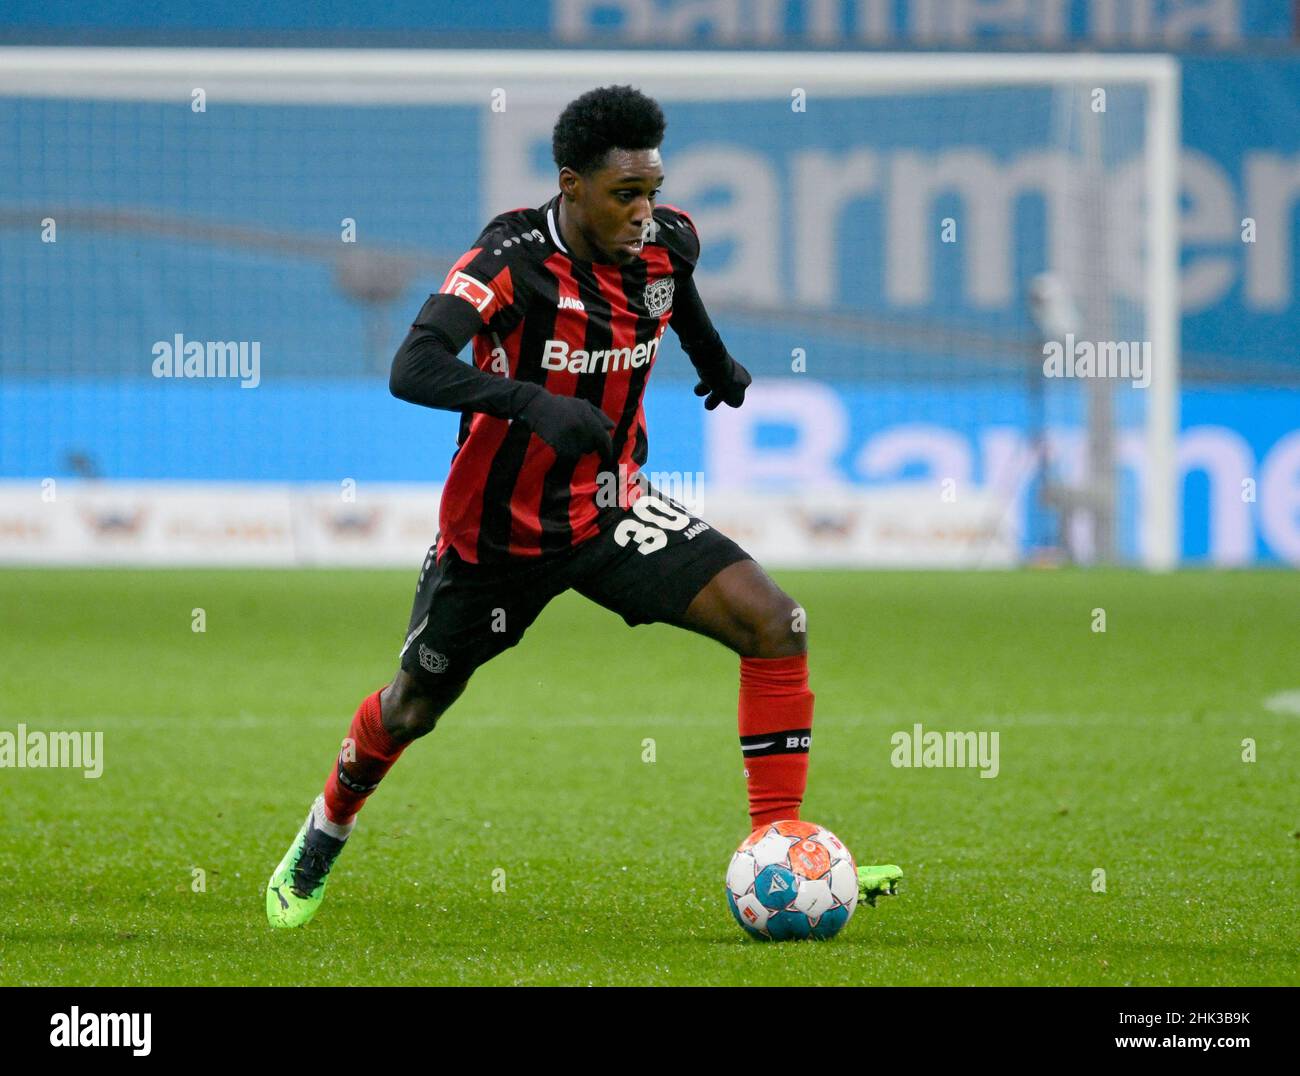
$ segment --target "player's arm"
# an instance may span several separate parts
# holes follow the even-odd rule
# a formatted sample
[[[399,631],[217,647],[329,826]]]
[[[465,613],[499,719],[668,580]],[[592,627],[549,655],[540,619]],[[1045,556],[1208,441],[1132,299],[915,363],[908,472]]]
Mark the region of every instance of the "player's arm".
[[[543,390],[541,386],[487,373],[461,361],[457,355],[483,326],[479,313],[471,303],[455,295],[437,293],[427,300],[394,358],[390,375],[390,392],[399,399],[431,408],[485,413],[500,418],[514,418]]]
[[[752,383],[751,374],[730,355],[710,319],[696,288],[692,274],[678,279],[674,289],[672,318],[670,323],[701,379],[694,391],[697,396],[709,396],[705,403],[706,410],[714,410],[722,401],[733,407],[741,407],[747,387]]]
[[[706,396],[705,409],[713,410],[723,402],[737,408],[743,403],[745,391],[752,382],[750,373],[729,354],[710,319],[694,282],[693,273],[701,249],[698,233],[691,217],[677,207],[665,206],[676,216],[667,218],[670,228],[669,244],[674,266],[674,291],[671,324],[701,380],[694,389],[696,396]]]
[[[484,325],[479,307],[455,294],[437,293],[425,303],[394,358],[390,375],[390,392],[399,399],[431,408],[484,413],[499,418],[520,420],[560,455],[575,456],[595,450],[607,458],[612,457],[612,442],[609,432],[616,424],[588,401],[551,394],[540,385],[487,373],[459,360],[458,354]]]

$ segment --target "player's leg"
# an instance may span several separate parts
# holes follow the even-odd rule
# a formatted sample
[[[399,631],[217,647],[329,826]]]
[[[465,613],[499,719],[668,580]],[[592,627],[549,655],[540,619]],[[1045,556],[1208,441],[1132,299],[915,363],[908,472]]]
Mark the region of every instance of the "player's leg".
[[[714,639],[744,658],[779,658],[796,657],[808,651],[803,609],[774,582],[754,560],[745,559],[723,568],[698,591],[676,624]]]
[[[678,624],[723,643],[740,656],[739,726],[753,827],[783,818],[797,818],[806,784],[814,696],[808,688],[806,617],[802,608],[780,589],[754,561],[746,559],[722,569],[696,594]],[[873,905],[879,896],[895,894],[903,872],[896,864],[864,865],[858,868],[860,898]]]
[[[431,732],[439,719],[464,691],[469,678],[444,682],[432,682],[415,676],[400,667],[389,684],[367,697],[358,708],[322,794],[325,817],[338,829],[349,831],[359,811],[410,742]]]
[[[584,553],[585,571],[575,590],[623,616],[628,625],[662,621],[712,638],[733,650],[740,657],[738,719],[752,827],[798,816],[806,784],[814,699],[808,684],[806,617],[803,610],[736,543],[689,514],[680,504],[652,491],[638,509],[635,504]],[[876,896],[893,891],[901,870],[890,865],[859,868],[861,895],[873,904]]]
[[[741,656],[738,718],[752,822],[755,828],[783,818],[797,818],[806,786],[814,697],[808,686],[806,617],[803,609],[777,586],[755,561],[745,560],[722,569],[696,594],[678,624],[722,643]],[[858,868],[860,899],[874,905],[878,896],[895,894],[903,872],[896,864],[864,865]]]
[[[380,693],[380,709],[383,726],[394,743],[404,745],[431,732],[439,719],[462,694],[468,685],[468,678],[442,685],[432,685],[411,675],[399,667],[393,679]]]
[[[267,885],[267,917],[273,926],[292,927],[306,925],[321,904],[328,875],[354,828],[357,814],[410,741],[431,732],[442,713],[462,694],[469,680],[433,687],[423,685],[400,667],[390,684],[362,700],[322,793],[318,796],[298,834]]]
[[[731,648],[740,658],[739,725],[753,827],[777,820],[797,818],[806,782],[814,697],[809,688],[803,610],[733,541],[694,516],[676,502],[652,490],[638,499],[581,554],[585,570],[575,588],[591,599],[623,616],[628,624],[665,622],[708,636]]]
[[[757,828],[782,819],[798,819],[806,787],[815,697],[809,686],[805,611],[752,560],[742,560],[721,570],[702,586],[677,624],[723,643],[739,656],[738,724],[752,827]]]
[[[696,594],[676,624],[720,642],[739,656],[738,727],[745,767],[751,823],[756,828],[777,820],[798,818],[806,786],[815,697],[808,685],[806,614],[796,601],[783,591],[755,561],[746,558],[719,570]]]
[[[546,571],[532,571],[526,587],[518,569],[503,571],[463,563],[451,550],[436,564],[432,549],[421,573],[398,671],[390,683],[362,699],[324,785],[292,845],[268,883],[266,898],[268,920],[275,926],[294,927],[308,923],[322,902],[328,875],[354,828],[357,815],[410,742],[432,731],[440,717],[460,697],[475,669],[517,642],[551,596]]]

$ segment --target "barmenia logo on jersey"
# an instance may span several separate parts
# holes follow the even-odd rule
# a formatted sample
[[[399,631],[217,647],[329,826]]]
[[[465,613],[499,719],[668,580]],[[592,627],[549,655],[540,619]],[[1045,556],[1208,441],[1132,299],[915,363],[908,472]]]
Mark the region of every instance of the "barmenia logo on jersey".
[[[567,370],[572,373],[608,372],[640,367],[653,359],[661,340],[657,336],[648,342],[638,343],[635,347],[588,351],[581,349],[570,349],[566,341],[558,340],[546,340],[541,365],[546,370]]]

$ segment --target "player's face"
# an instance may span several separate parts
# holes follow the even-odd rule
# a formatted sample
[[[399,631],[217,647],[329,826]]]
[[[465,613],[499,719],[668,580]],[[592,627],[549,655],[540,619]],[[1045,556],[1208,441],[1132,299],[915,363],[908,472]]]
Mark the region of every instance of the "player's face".
[[[643,244],[643,231],[651,217],[656,195],[663,182],[662,160],[658,149],[634,150],[613,149],[608,153],[602,166],[584,176],[567,170],[561,173],[561,189],[572,198],[570,220],[599,259],[619,263],[628,263],[639,257]]]

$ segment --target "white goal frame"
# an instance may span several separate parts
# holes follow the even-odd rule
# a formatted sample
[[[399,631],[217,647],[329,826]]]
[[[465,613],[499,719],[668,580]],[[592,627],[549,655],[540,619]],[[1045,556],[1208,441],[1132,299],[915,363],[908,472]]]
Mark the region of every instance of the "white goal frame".
[[[1147,465],[1139,531],[1140,561],[1151,570],[1175,568],[1181,554],[1181,513],[1177,452],[1179,415],[1178,156],[1180,148],[1180,63],[1170,55],[845,53],[658,51],[248,49],[5,47],[0,48],[0,95],[187,102],[196,87],[216,99],[245,103],[354,104],[483,103],[507,80],[513,89],[538,84],[550,91],[582,92],[601,80],[631,81],[662,99],[731,99],[742,85],[744,96],[788,98],[794,86],[821,94],[862,94],[877,89],[1076,84],[1085,87],[1122,84],[1146,86],[1146,321],[1154,358],[1146,415]]]

